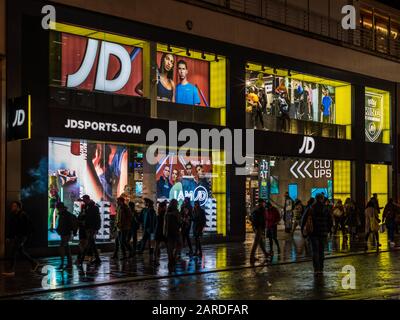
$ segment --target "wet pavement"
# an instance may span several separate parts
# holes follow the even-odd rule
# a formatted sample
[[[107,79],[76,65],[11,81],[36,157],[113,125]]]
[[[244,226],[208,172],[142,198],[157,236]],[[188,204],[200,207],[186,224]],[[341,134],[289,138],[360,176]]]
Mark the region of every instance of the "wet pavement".
[[[110,254],[102,254],[103,263],[98,267],[85,264],[82,271],[75,266],[70,272],[55,270],[59,263],[58,258],[47,258],[40,261],[46,267],[35,273],[29,272],[29,265],[20,263],[16,276],[12,278],[0,277],[0,298],[31,299],[199,299],[315,299],[338,298],[364,299],[400,296],[400,292],[395,291],[400,287],[400,273],[396,271],[399,267],[400,247],[392,248],[390,252],[387,243],[386,234],[381,234],[381,244],[380,253],[376,253],[376,248],[369,242],[369,249],[365,251],[365,241],[344,241],[342,236],[331,237],[327,246],[326,274],[320,279],[314,280],[309,250],[298,230],[293,237],[283,232],[279,232],[279,240],[282,253],[274,256],[271,264],[267,266],[257,262],[255,266],[251,266],[249,262],[252,234],[248,235],[247,240],[243,243],[225,243],[204,246],[203,258],[191,258],[183,254],[183,260],[178,264],[176,274],[168,274],[166,251],[162,250],[159,266],[155,266],[148,253],[127,260],[119,261],[112,260]],[[357,285],[355,290],[345,290],[340,286],[343,277],[342,268],[346,265],[354,265],[357,273]],[[4,271],[4,262],[0,262],[0,271]]]

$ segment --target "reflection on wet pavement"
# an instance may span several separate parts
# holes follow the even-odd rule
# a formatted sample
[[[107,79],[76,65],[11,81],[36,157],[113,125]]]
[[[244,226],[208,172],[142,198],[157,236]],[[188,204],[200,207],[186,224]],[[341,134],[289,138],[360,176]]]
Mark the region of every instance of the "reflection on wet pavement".
[[[40,260],[43,264],[49,266],[47,271],[35,273],[26,272],[30,266],[21,264],[15,278],[0,278],[0,296],[6,296],[34,292],[40,292],[46,289],[54,290],[104,284],[120,283],[126,281],[149,279],[160,279],[156,281],[146,281],[146,287],[153,283],[151,290],[155,290],[162,296],[163,289],[169,297],[171,291],[184,289],[193,299],[201,298],[206,291],[207,298],[228,299],[235,295],[242,285],[240,280],[244,278],[255,286],[255,294],[262,288],[269,287],[265,280],[259,284],[254,282],[259,277],[264,278],[266,273],[273,273],[274,277],[270,287],[274,287],[281,279],[285,279],[288,288],[292,285],[300,283],[300,287],[307,291],[313,286],[314,279],[308,262],[284,265],[269,270],[262,267],[251,269],[248,261],[252,240],[252,234],[248,234],[247,239],[244,243],[225,243],[204,246],[204,253],[202,258],[183,256],[182,261],[178,263],[174,277],[169,277],[166,252],[162,250],[159,266],[155,266],[148,253],[137,255],[133,258],[121,261],[112,260],[109,254],[102,255],[103,263],[98,267],[85,264],[82,270],[75,266],[70,272],[55,270],[59,263],[59,258],[51,258]],[[280,233],[279,238],[282,253],[274,256],[272,260],[273,265],[305,261],[310,261],[311,249],[298,232],[292,238],[290,234]],[[365,242],[359,241],[350,242],[341,236],[330,238],[327,248],[327,257],[344,256],[337,261],[352,261],[359,258],[353,256],[345,257],[350,254],[364,253]],[[379,254],[372,263],[374,272],[380,272],[379,279],[389,278],[386,269],[392,266],[390,255],[381,261]],[[79,299],[92,299],[89,290],[95,290],[101,296],[107,286],[88,290],[87,294],[83,288],[80,292],[85,296]],[[68,292],[57,292],[49,294],[53,298],[72,298]],[[381,251],[388,250],[384,233],[381,240],[382,244]],[[108,299],[116,299],[121,298],[112,290]],[[142,293],[132,293],[128,295],[133,300],[135,296],[142,298]],[[370,243],[370,251],[374,257],[375,247]],[[246,291],[246,298],[251,298],[253,293]],[[226,285],[216,287],[216,282],[222,282]],[[4,263],[0,263],[0,271],[4,271]],[[290,268],[290,278],[286,274],[286,268]],[[306,281],[301,281],[302,277],[312,277]],[[136,281],[134,287],[143,285]],[[124,290],[129,290],[130,283]],[[235,277],[235,281],[228,280]],[[222,272],[212,273],[217,270]],[[323,294],[327,294],[326,288]]]

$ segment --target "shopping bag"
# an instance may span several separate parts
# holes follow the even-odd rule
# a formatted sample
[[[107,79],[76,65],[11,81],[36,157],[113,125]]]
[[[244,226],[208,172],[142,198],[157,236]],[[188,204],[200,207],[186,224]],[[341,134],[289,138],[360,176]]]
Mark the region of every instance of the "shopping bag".
[[[380,227],[380,229],[379,229],[381,233],[384,233],[386,228],[386,225],[385,224],[381,224]]]

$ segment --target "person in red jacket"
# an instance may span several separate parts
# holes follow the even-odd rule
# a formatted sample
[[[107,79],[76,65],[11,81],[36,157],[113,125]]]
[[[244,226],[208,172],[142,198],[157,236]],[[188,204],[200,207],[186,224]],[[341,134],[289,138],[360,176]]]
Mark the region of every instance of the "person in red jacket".
[[[279,255],[280,253],[280,248],[279,243],[277,237],[277,226],[279,223],[281,219],[280,214],[277,208],[273,206],[270,202],[267,203],[266,218],[266,222],[267,236],[269,239],[270,249],[270,253],[271,257],[274,254],[273,249],[273,242],[274,240],[277,247],[277,251]]]

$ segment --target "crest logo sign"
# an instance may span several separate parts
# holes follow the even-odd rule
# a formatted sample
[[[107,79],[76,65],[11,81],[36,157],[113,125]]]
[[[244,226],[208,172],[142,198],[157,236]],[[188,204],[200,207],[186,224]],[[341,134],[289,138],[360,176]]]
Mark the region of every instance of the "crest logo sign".
[[[374,142],[378,140],[381,136],[383,125],[383,95],[375,93],[369,92],[365,92],[365,132],[367,141]]]

